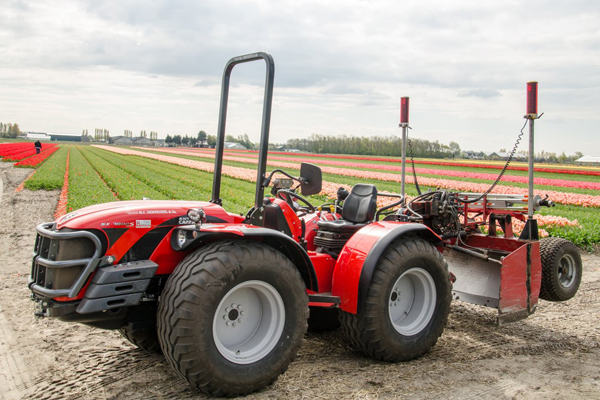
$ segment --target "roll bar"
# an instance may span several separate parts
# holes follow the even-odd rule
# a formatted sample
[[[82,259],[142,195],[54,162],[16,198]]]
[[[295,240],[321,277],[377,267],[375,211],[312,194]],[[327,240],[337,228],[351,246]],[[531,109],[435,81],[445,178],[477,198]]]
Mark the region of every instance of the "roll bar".
[[[261,206],[264,195],[264,190],[263,183],[266,173],[268,145],[274,81],[274,62],[272,56],[263,52],[258,52],[231,58],[226,65],[223,75],[220,108],[215,156],[214,175],[211,202],[221,205],[220,191],[226,122],[230,78],[234,65],[263,59],[266,64],[266,72],[262,122],[256,185],[255,202],[254,206],[257,208]]]

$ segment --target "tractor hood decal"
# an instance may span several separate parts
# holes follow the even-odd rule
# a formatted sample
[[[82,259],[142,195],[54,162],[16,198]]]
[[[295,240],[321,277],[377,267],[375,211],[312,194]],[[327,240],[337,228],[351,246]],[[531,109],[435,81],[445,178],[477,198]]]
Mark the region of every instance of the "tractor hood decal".
[[[164,201],[140,200],[138,201],[120,201],[95,205],[83,208],[60,218],[57,222],[57,228],[82,229],[100,229],[131,228],[143,230],[148,230],[160,226],[171,226],[189,224],[187,217],[187,211],[191,208],[203,207],[209,222],[233,222],[235,217],[229,214],[221,207],[212,203],[196,201]]]

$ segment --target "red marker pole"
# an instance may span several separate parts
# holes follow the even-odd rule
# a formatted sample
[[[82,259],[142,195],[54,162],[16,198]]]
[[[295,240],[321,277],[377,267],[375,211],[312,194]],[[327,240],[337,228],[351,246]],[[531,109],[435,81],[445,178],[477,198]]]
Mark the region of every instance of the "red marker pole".
[[[403,198],[403,204],[405,204],[405,177],[406,155],[406,147],[407,131],[409,124],[409,97],[401,97],[400,108],[400,123],[399,125],[402,129],[402,150],[401,173],[401,194]]]
[[[537,111],[538,109],[538,82],[533,81],[527,83],[527,113],[525,116],[529,121],[529,155],[528,178],[529,182],[528,195],[528,219],[533,219],[534,204],[533,202],[534,196],[533,192],[534,176],[534,122],[538,117]]]
[[[528,217],[526,223],[520,236],[520,239],[527,240],[539,240],[539,234],[537,222],[533,217],[534,207],[535,209],[534,198],[534,193],[533,189],[534,181],[534,121],[539,118],[537,113],[538,111],[538,82],[533,81],[531,82],[527,82],[527,96],[526,113],[524,117],[529,121],[529,133],[528,176]]]

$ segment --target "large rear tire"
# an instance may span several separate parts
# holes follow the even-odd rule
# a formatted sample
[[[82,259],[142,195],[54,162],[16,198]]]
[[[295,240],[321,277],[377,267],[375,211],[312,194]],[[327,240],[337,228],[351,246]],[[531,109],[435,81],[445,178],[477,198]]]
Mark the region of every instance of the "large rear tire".
[[[582,260],[578,249],[574,244],[567,240],[560,238],[543,238],[540,242],[540,253],[542,265],[542,277],[541,288],[539,297],[545,300],[552,301],[565,301],[571,299],[577,292],[581,282],[582,274]]]
[[[278,376],[286,370],[296,355],[307,329],[308,303],[304,282],[294,265],[281,253],[268,246],[251,242],[219,242],[200,249],[184,259],[169,278],[161,297],[158,314],[158,334],[165,357],[176,371],[195,388],[214,396],[233,396],[244,395],[262,389],[276,380]]]
[[[419,238],[408,237],[395,240],[384,252],[380,258],[373,274],[364,303],[358,315],[340,311],[342,328],[353,345],[366,354],[376,359],[391,362],[407,361],[419,357],[427,352],[435,344],[442,333],[447,322],[451,301],[451,285],[446,262],[438,250],[429,243]]]

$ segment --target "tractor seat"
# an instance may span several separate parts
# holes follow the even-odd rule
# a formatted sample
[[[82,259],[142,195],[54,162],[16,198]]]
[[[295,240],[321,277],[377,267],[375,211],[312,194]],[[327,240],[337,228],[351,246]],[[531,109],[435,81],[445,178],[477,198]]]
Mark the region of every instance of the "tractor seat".
[[[355,184],[350,193],[344,202],[342,210],[342,219],[329,221],[318,221],[318,225],[321,230],[347,234],[355,232],[366,225],[373,220],[376,210],[377,190],[374,185],[366,184]]]

